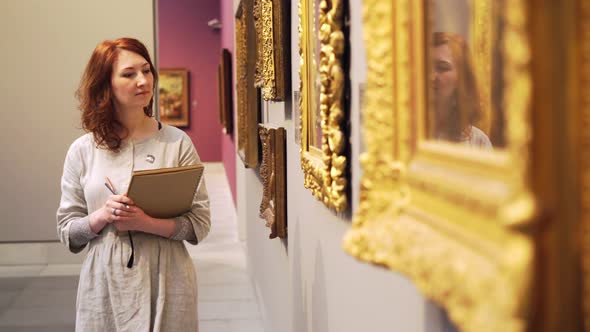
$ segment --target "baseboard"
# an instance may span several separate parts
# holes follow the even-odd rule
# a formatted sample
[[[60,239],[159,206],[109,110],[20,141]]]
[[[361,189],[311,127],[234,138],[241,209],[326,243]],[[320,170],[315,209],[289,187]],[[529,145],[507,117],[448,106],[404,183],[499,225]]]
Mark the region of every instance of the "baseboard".
[[[35,265],[58,264],[81,264],[86,254],[85,250],[77,254],[72,253],[62,244],[58,242],[28,242],[26,243],[0,243],[0,266],[5,265]]]

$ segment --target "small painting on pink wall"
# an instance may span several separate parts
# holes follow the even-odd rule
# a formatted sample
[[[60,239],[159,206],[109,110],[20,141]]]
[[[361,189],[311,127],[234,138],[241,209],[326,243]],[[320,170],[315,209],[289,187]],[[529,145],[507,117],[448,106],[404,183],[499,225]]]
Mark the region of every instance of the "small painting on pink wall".
[[[178,127],[189,127],[189,98],[188,93],[189,89],[188,74],[188,70],[184,69],[160,69],[158,86],[159,96],[159,109],[160,121],[166,124]]]

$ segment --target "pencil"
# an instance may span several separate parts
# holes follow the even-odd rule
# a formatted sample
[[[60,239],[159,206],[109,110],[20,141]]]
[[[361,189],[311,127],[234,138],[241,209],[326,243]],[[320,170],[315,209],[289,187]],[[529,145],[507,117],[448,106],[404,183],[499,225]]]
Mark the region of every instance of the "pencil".
[[[108,188],[111,193],[115,195],[116,194],[113,190],[109,185],[109,184],[105,182],[106,183],[104,183],[107,188]]]
[[[114,186],[108,176],[105,177],[110,187],[111,192],[114,194],[116,194],[116,190]]]

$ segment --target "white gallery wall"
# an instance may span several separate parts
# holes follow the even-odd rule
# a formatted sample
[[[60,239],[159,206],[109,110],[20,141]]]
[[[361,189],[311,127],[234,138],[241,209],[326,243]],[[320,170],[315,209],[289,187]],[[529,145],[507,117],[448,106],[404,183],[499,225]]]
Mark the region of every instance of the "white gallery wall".
[[[286,240],[268,238],[269,230],[257,215],[262,194],[262,185],[257,170],[245,169],[238,156],[237,165],[238,220],[245,233],[249,271],[252,276],[256,291],[260,298],[261,310],[267,332],[345,332],[370,331],[437,332],[444,330],[440,311],[420,294],[409,280],[395,272],[359,261],[345,253],[342,247],[342,238],[351,225],[352,213],[337,214],[328,209],[303,186],[303,174],[300,164],[300,145],[295,140],[295,131],[299,113],[292,103],[294,92],[286,102],[262,102],[262,120],[285,128],[287,132],[287,178],[288,236]],[[353,211],[357,208],[359,182],[362,171],[359,166],[359,151],[361,138],[359,132],[360,111],[359,102],[359,86],[366,81],[366,70],[362,25],[362,0],[350,0],[350,28],[351,63],[350,67],[351,89],[350,135],[351,147],[352,198],[351,203]],[[298,1],[291,1],[291,61],[292,87],[299,88],[298,20]]]
[[[60,198],[59,185],[65,153],[73,140],[83,134],[80,123],[80,114],[74,94],[85,66],[96,44],[105,39],[129,36],[142,40],[154,56],[154,0],[112,0],[90,1],[68,0],[24,0],[0,2],[0,108],[0,162],[2,181],[0,188],[0,242],[57,241],[55,214]]]

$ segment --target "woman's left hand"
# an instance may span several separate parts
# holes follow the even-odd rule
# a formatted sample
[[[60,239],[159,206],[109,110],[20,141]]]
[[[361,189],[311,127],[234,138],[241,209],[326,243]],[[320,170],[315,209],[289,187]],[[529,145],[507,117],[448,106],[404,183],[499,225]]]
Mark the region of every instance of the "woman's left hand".
[[[118,231],[138,231],[158,235],[166,238],[170,238],[176,230],[176,221],[172,218],[164,219],[154,218],[148,215],[140,208],[134,205],[130,205],[125,209],[117,212],[117,216],[115,216],[112,223]]]
[[[151,218],[140,208],[136,206],[129,206],[129,208],[119,211],[115,221],[112,223],[118,231],[143,231],[145,227]]]

